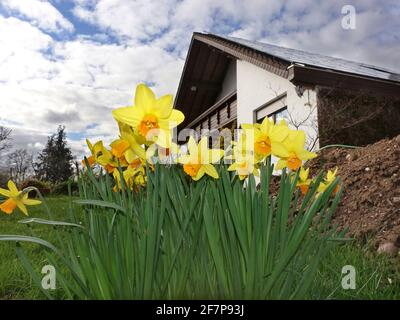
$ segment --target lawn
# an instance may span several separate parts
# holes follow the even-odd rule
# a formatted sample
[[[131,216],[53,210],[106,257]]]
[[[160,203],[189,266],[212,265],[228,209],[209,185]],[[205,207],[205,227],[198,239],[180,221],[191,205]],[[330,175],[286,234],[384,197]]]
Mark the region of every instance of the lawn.
[[[45,297],[41,291],[34,284],[30,277],[21,264],[15,252],[15,244],[11,242],[0,242],[0,299],[40,299]],[[55,235],[56,230],[51,227],[36,224],[30,228],[23,224],[18,223],[19,220],[26,218],[21,212],[17,211],[12,215],[8,216],[2,214],[0,217],[0,234],[17,234],[30,235],[34,235],[50,241]],[[67,212],[70,201],[68,197],[59,197],[46,198],[46,202],[54,217],[55,220],[67,220]],[[23,246],[27,255],[32,261],[33,265],[39,273],[43,266],[48,263],[42,247],[24,242]],[[47,219],[48,217],[42,206],[34,206],[29,208],[30,217],[34,217]],[[61,291],[59,296],[62,297]]]
[[[355,243],[350,243],[341,246],[336,249],[323,260],[314,283],[310,298],[315,299],[400,299],[400,275],[398,258],[390,259],[384,256],[377,256],[369,246],[361,246]],[[0,242],[0,299],[41,299],[45,297],[34,284],[27,272],[23,268],[15,253],[15,244]],[[18,212],[12,216],[0,215],[0,234],[22,234],[31,235],[32,230],[25,225],[19,224],[18,220],[25,218]],[[67,211],[70,201],[68,197],[54,197],[45,199],[56,220],[67,220]],[[32,259],[34,267],[40,272],[41,268],[48,263],[41,247],[24,243],[23,246],[26,250],[27,255]],[[356,269],[356,290],[345,290],[341,288],[342,270],[343,265],[353,265]],[[33,230],[34,234],[50,241],[55,235],[55,229],[46,226],[34,225]],[[41,206],[30,208],[30,217],[48,218]],[[59,299],[64,297],[60,289],[56,295]]]

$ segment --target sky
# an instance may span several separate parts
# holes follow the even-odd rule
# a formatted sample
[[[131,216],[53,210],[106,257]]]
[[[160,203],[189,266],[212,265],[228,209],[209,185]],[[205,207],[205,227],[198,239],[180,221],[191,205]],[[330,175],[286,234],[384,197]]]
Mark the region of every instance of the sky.
[[[400,72],[400,2],[396,0],[337,0],[289,0],[285,1],[265,0],[73,0],[0,0],[0,125],[12,128],[13,148],[23,148],[34,154],[43,149],[49,134],[54,133],[59,125],[65,125],[68,133],[68,141],[77,159],[87,152],[85,137],[93,140],[104,139],[107,143],[118,135],[117,127],[111,115],[112,109],[133,104],[134,91],[137,84],[146,83],[159,95],[170,93],[175,94],[193,31],[210,32],[264,42],[372,64]],[[356,11],[356,29],[344,29],[341,24],[343,16],[341,10],[344,5],[353,5]]]

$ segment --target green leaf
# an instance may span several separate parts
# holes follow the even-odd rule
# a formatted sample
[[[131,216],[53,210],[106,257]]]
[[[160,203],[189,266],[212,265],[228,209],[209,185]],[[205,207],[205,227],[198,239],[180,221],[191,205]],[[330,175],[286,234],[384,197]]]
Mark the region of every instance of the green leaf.
[[[37,218],[28,218],[18,221],[18,222],[22,224],[27,224],[34,223],[47,225],[56,226],[60,226],[75,227],[79,228],[84,229],[84,227],[78,224],[60,221],[56,221],[43,219]]]
[[[114,203],[100,200],[75,200],[74,203],[76,203],[80,205],[90,205],[108,208],[114,209],[121,212],[126,213],[126,209],[123,207]]]

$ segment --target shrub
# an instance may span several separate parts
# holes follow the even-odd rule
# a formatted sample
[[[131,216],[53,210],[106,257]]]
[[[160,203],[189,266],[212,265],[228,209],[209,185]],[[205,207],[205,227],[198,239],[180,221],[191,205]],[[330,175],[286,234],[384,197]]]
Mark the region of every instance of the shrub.
[[[66,181],[55,184],[53,188],[52,189],[51,194],[56,195],[69,195],[69,184],[70,186],[72,195],[76,195],[78,191],[78,186],[77,182],[70,180],[71,181]]]
[[[50,194],[51,190],[51,185],[47,182],[41,180],[33,179],[27,179],[21,183],[20,188],[22,190],[29,187],[34,187],[38,189],[43,196],[46,196]]]

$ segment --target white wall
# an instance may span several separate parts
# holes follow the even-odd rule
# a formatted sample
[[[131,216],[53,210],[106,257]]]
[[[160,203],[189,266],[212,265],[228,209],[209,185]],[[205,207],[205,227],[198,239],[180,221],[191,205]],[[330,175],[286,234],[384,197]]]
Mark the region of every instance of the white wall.
[[[234,58],[229,64],[229,65],[222,84],[222,88],[221,92],[217,95],[216,101],[218,101],[223,98],[227,95],[235,91],[237,86],[236,80],[237,78],[237,72],[236,67],[237,69],[236,61]]]
[[[242,123],[253,123],[253,118],[254,110],[280,95],[286,92],[287,96],[287,103],[288,111],[296,124],[303,122],[305,123],[298,128],[305,131],[307,136],[307,142],[310,143],[317,137],[317,121],[316,94],[314,90],[305,91],[302,97],[298,96],[295,90],[295,86],[288,80],[267,71],[245,61],[237,60],[237,100],[238,106],[237,110],[238,116],[238,126]],[[309,100],[311,107],[305,105]],[[318,144],[314,147],[318,149]]]

